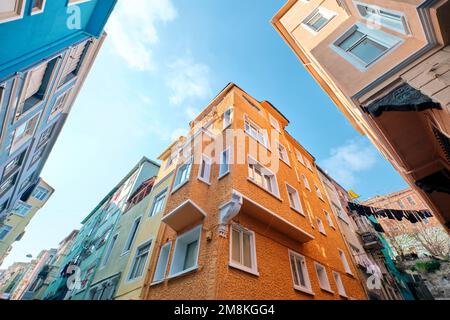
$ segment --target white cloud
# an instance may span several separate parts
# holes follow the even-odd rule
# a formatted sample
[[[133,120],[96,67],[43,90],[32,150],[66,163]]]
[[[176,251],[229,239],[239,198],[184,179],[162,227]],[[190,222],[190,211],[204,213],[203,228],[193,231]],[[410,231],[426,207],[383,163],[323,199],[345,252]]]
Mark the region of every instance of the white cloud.
[[[125,60],[131,68],[141,71],[155,70],[156,65],[152,56],[152,46],[156,44],[159,39],[156,24],[159,22],[168,22],[172,21],[176,18],[177,13],[175,8],[170,0],[127,0],[125,1],[119,1],[113,14],[108,23],[107,29],[109,36],[109,40],[119,56]]]
[[[369,170],[376,164],[377,159],[377,155],[375,150],[369,142],[362,138],[354,139],[347,141],[344,145],[334,148],[330,152],[330,157],[324,160],[321,165],[328,173],[340,183],[349,188],[355,185],[358,180],[358,173]]]
[[[208,66],[204,64],[194,62],[192,58],[188,56],[188,57],[176,59],[176,61],[169,65],[169,71],[166,80],[166,84],[169,88],[171,90],[170,103],[174,105],[179,105],[190,99],[207,98],[211,93],[211,86],[209,77],[210,73],[210,70]]]

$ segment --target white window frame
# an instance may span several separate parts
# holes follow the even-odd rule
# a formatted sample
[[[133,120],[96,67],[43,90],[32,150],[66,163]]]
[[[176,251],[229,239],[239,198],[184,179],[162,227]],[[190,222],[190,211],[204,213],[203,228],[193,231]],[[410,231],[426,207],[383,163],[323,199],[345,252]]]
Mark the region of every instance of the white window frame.
[[[268,149],[269,147],[269,141],[268,137],[267,130],[261,129],[261,127],[259,126],[246,115],[244,115],[244,129],[245,133],[253,139],[257,141],[266,148]],[[257,136],[254,135],[252,129],[255,131]]]
[[[356,10],[361,17],[373,23],[383,26],[387,28],[406,35],[410,34],[410,30],[407,22],[405,14],[401,12],[362,2],[358,1],[353,1]],[[367,12],[367,9],[371,10],[373,12]],[[394,15],[398,17],[398,19],[393,18]],[[366,11],[365,15],[361,10],[362,10]]]
[[[321,289],[328,292],[333,293],[330,282],[328,276],[327,271],[325,266],[317,262],[314,262],[315,270],[318,281],[319,281],[319,285]]]
[[[272,171],[260,164],[257,160],[250,156],[248,156],[248,180],[250,181],[267,192],[279,199],[280,195],[278,184],[277,177]],[[258,167],[261,173],[261,177],[262,181],[261,184],[256,181],[254,177],[255,177],[255,167]],[[267,176],[270,180],[271,186],[270,191],[266,186],[267,180],[263,179]],[[250,167],[253,166],[253,169]]]
[[[299,162],[304,166],[306,167],[306,166],[303,156],[298,149],[295,149],[296,157]]]
[[[13,229],[13,227],[5,224],[6,225],[1,226],[0,229],[0,241],[4,241],[6,239]],[[2,237],[1,234],[4,233],[4,234]]]
[[[256,242],[255,233],[252,231],[240,225],[236,224],[232,224],[230,227],[229,258],[229,266],[246,272],[254,275],[259,276],[258,268],[257,263]],[[232,255],[233,244],[234,238],[233,231],[239,232],[239,236],[240,248],[241,249],[240,253],[241,261],[243,260],[243,238],[242,236],[244,233],[250,236],[250,251],[251,249],[250,255],[252,267],[250,268],[244,265],[237,261],[234,261]]]
[[[50,191],[45,188],[41,186],[37,186],[33,192],[32,195],[32,197],[40,201],[45,201],[48,197],[50,193]]]
[[[210,180],[212,164],[212,159],[204,154],[202,154],[201,159],[201,160],[198,171],[198,179],[203,182],[209,185],[210,185]],[[204,172],[204,176],[202,176],[202,172]]]
[[[231,153],[231,149],[229,146],[228,148],[224,150],[220,153],[219,166],[219,174],[218,179],[220,179],[230,173],[230,165]],[[224,166],[226,166],[226,170],[224,172],[223,170]],[[225,159],[225,164],[224,162]],[[225,158],[224,156],[225,154]]]
[[[327,235],[326,232],[325,227],[323,223],[322,219],[321,219],[318,217],[316,217],[316,220],[318,227],[319,232],[323,234],[323,235]]]
[[[305,174],[302,174],[303,183],[306,189],[310,191],[311,191],[310,184]]]
[[[288,249],[288,254],[289,262],[293,284],[294,289],[312,295],[314,295],[309,275],[306,259],[304,256],[298,253]],[[297,276],[300,271],[303,276],[305,282],[305,286],[301,285],[300,281],[300,277]],[[298,270],[298,265],[297,261],[299,261],[301,266],[301,271]],[[292,264],[292,259],[294,259],[295,270],[293,269]],[[298,286],[295,282],[296,279],[298,283]]]
[[[140,216],[134,220],[128,236],[123,249],[122,255],[129,253],[133,246],[134,240],[135,240],[137,235],[142,221],[142,217]]]
[[[280,133],[281,133],[281,128],[279,123],[278,120],[276,120],[270,113],[269,115],[269,120],[272,127]]]
[[[152,217],[156,215],[162,211],[164,209],[167,197],[167,189],[165,189],[154,197],[151,209],[149,212],[149,217]],[[159,203],[162,203],[162,205],[160,207],[156,212],[155,209]],[[163,198],[162,202],[161,201],[161,200],[162,196]]]
[[[348,298],[345,288],[344,284],[343,284],[341,275],[338,272],[334,271],[333,272],[333,277],[335,281],[338,291],[338,292],[341,297]]]
[[[37,0],[33,0],[33,6],[30,14],[33,15],[40,14],[38,13],[43,13],[45,9],[46,1],[47,0],[42,0],[41,6],[39,7],[35,7],[35,5]]]
[[[304,216],[306,216],[305,215],[299,194],[298,190],[294,188],[294,187],[287,183],[286,184],[286,185],[288,196],[289,201],[291,209],[292,209],[301,214]],[[295,203],[292,203],[292,201],[290,195],[291,194],[293,194]]]
[[[0,15],[0,24],[16,20],[23,18],[26,4],[26,0],[16,0],[16,7],[14,11]]]
[[[41,113],[37,113],[37,114],[32,117],[31,117],[25,121],[14,130],[13,138],[11,143],[10,154],[14,153],[17,150],[30,139],[34,136],[37,127],[40,119]],[[17,133],[19,129],[23,127],[24,126],[23,132],[18,136],[16,136]],[[28,128],[29,123],[31,123],[34,125],[32,127]]]
[[[110,259],[111,255],[113,251],[119,236],[119,232],[112,237],[110,242],[109,243],[106,251],[101,263],[101,268],[105,267],[108,263]]]
[[[328,211],[324,210],[324,213],[328,224],[331,228],[335,229],[335,226],[330,213]]]
[[[233,107],[229,107],[228,109],[224,111],[223,116],[223,125],[222,129],[224,130],[231,126],[233,122],[234,114],[234,112]],[[227,114],[229,114],[228,117],[227,119]]]
[[[317,195],[320,200],[324,200],[323,197],[322,191],[321,190],[319,186],[316,185],[318,184],[314,184],[315,190]]]
[[[14,212],[15,215],[22,217],[26,217],[29,213],[32,210],[33,206],[28,204],[21,201],[19,201],[14,208],[13,212]]]
[[[279,159],[286,163],[289,167],[290,165],[290,161],[288,151],[286,147],[281,143],[278,141],[276,141],[277,150],[279,157]],[[281,148],[282,150],[279,149]]]
[[[336,13],[323,7],[318,7],[309,15],[303,20],[302,25],[302,26],[310,32],[314,34],[316,34],[326,26],[336,15]],[[319,15],[326,19],[326,22],[317,29],[314,29],[309,23],[318,16]]]
[[[360,71],[363,72],[384,57],[403,41],[399,38],[383,31],[369,28],[365,25],[360,23],[356,23],[329,45],[333,50]],[[353,48],[365,38],[367,38],[387,48],[384,52],[370,62],[366,62],[350,52],[351,48]],[[339,46],[357,30],[365,35],[361,39],[356,42],[346,50],[345,50]]]
[[[170,253],[172,245],[170,241],[161,246],[159,254],[158,259],[153,277],[152,284],[160,283],[166,279],[167,269],[169,262]]]
[[[345,253],[342,249],[338,249],[339,256],[344,267],[345,272],[348,274],[353,275]]]
[[[173,193],[189,182],[191,173],[193,158],[191,157],[189,157],[185,162],[178,167],[175,177],[174,181],[174,185],[172,190],[172,194]],[[177,184],[177,180],[180,173],[180,171],[184,166],[188,166],[188,168],[186,176],[184,180],[180,180]]]
[[[127,278],[127,282],[132,282],[142,278],[146,273],[146,267],[150,257],[152,246],[152,244],[153,240],[148,240],[136,247],[132,262],[130,266],[129,272]],[[144,266],[142,274],[137,276],[133,276],[133,270],[136,264],[139,250],[147,246],[148,246],[147,256],[145,259]]]
[[[169,278],[174,278],[198,269],[198,260],[200,251],[202,235],[202,224],[180,235],[176,239],[175,244],[172,256],[171,265],[169,273]],[[175,255],[183,253],[184,257],[186,255],[186,251],[182,249],[182,246],[185,245],[185,239],[190,237],[198,237],[192,239],[196,239],[197,243],[196,261],[193,267],[185,269],[178,270],[174,270],[174,266],[175,262],[182,262],[175,259],[181,259]],[[182,259],[184,264],[186,256]],[[198,236],[195,234],[198,233]]]

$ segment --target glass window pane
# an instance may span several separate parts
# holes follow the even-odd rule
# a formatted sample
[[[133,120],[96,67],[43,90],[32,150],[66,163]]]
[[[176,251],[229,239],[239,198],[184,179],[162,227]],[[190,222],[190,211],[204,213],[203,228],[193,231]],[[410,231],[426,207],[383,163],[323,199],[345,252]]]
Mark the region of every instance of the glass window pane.
[[[347,50],[364,36],[365,35],[361,32],[356,30],[348,37],[339,44],[339,48],[340,46],[343,50]]]
[[[296,258],[297,268],[298,272],[299,280],[301,286],[306,287],[306,283],[304,275],[304,268],[303,270],[304,260],[303,262],[300,258]]]
[[[290,256],[290,261],[293,274],[294,285],[299,286],[299,280],[298,273],[297,273],[295,260],[296,260],[294,256]]]
[[[373,61],[378,57],[385,51],[388,49],[384,46],[368,38],[363,39],[361,42],[349,51],[352,53],[362,60],[367,63],[371,63]]]
[[[232,234],[232,260],[239,263],[241,262],[240,259],[240,232],[236,230],[233,229]]]
[[[251,249],[251,235],[247,233],[243,233],[243,265],[249,268],[252,268]]]
[[[184,270],[186,270],[195,266],[196,264],[197,252],[198,240],[195,240],[187,245],[186,250],[186,255],[184,263]]]

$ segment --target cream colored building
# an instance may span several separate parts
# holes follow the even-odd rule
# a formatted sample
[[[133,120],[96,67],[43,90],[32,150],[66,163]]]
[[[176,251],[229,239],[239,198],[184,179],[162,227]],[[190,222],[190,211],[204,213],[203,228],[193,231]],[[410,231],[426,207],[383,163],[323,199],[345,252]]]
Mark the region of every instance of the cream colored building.
[[[403,177],[420,195],[432,210],[448,228],[450,220],[450,71],[449,23],[450,19],[450,1],[443,0],[289,0],[275,16],[272,21],[275,28],[298,57],[303,65],[358,131],[368,136],[384,156],[390,161]]]
[[[41,178],[28,200],[24,201],[18,201],[11,213],[0,225],[0,264],[1,264],[10,251],[14,242],[19,241],[23,237],[26,228],[36,214],[45,204],[53,193],[54,189],[43,180]]]

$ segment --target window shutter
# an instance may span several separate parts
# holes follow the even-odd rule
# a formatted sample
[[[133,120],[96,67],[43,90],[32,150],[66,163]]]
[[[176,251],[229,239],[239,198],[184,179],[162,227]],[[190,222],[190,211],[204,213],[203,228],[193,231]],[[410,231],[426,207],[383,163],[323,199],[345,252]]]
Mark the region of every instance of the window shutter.
[[[32,70],[28,76],[28,81],[27,85],[25,89],[26,90],[25,95],[23,101],[27,100],[38,92],[42,84],[43,79],[47,68],[47,64],[46,63],[33,70]]]
[[[66,68],[64,71],[63,75],[63,79],[64,79],[69,75],[77,70],[79,64],[86,47],[86,43],[82,44],[81,44],[74,48],[70,54],[70,56],[66,64]]]

